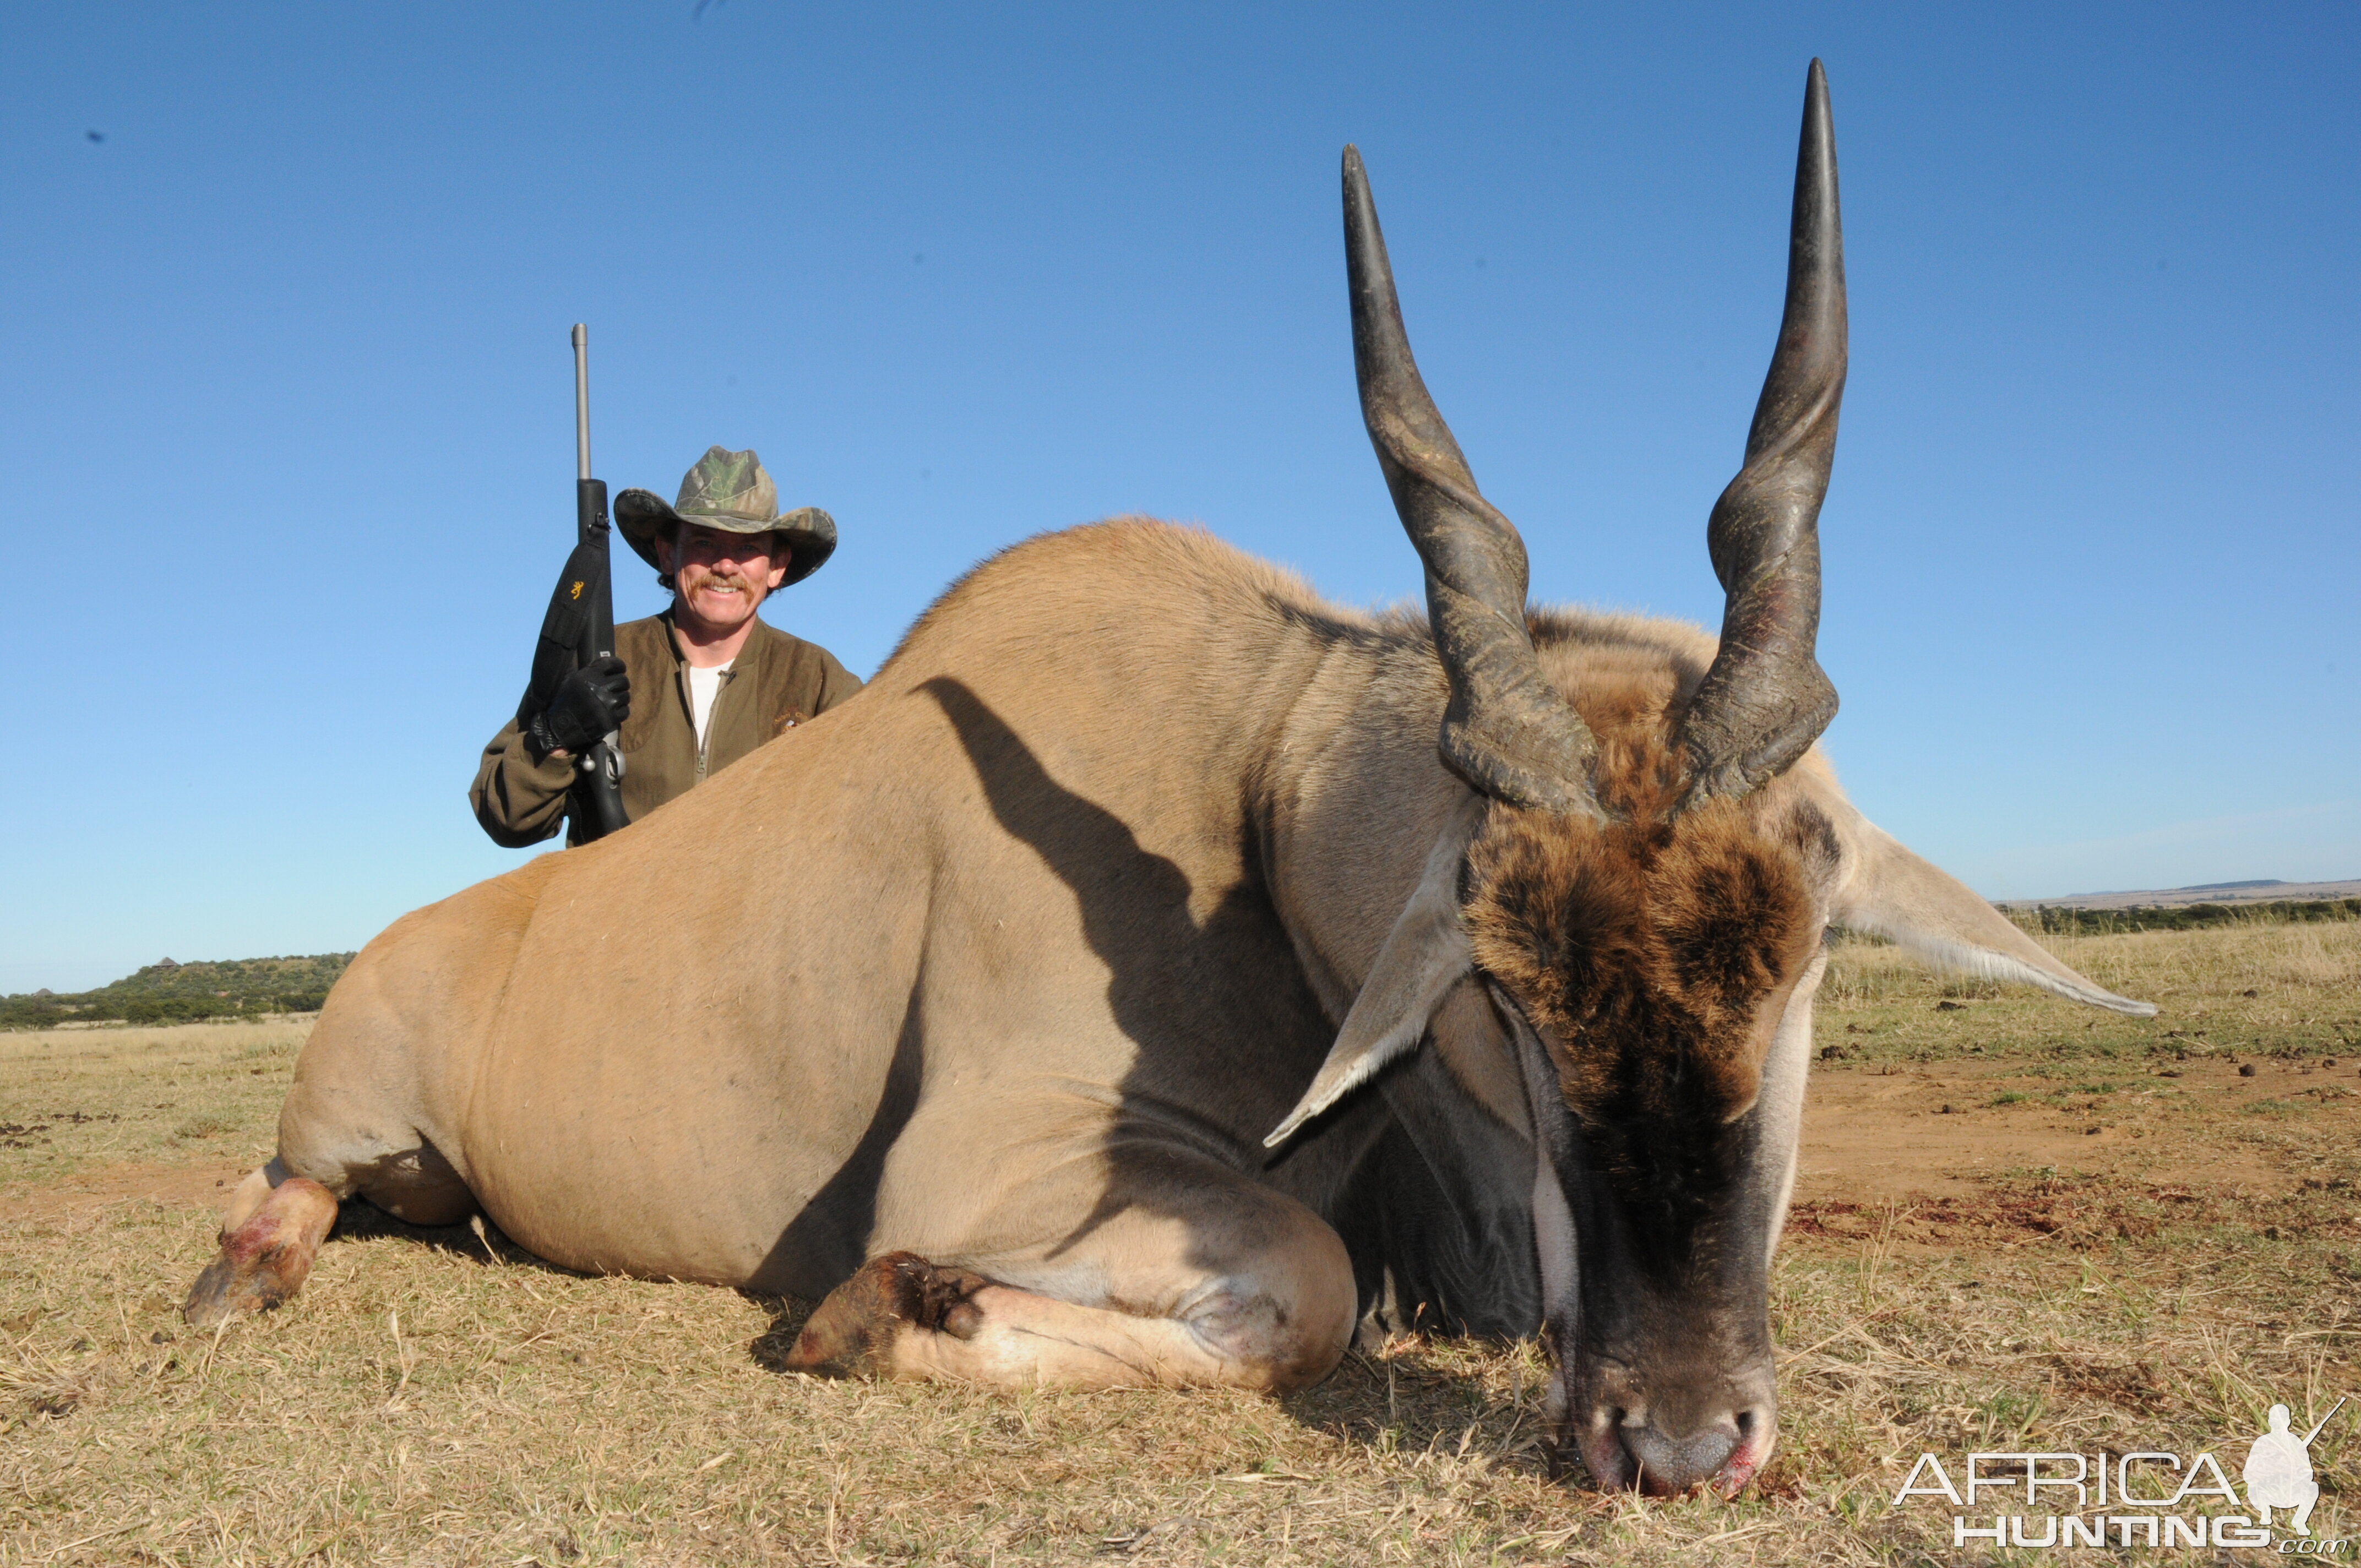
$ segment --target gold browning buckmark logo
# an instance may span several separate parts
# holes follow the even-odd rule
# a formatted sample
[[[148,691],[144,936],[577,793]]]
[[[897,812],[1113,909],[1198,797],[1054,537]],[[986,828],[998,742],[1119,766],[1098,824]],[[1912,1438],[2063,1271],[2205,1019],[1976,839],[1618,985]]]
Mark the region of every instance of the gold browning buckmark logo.
[[[571,586],[569,592],[569,598],[578,601],[586,585],[583,580],[576,580]]]

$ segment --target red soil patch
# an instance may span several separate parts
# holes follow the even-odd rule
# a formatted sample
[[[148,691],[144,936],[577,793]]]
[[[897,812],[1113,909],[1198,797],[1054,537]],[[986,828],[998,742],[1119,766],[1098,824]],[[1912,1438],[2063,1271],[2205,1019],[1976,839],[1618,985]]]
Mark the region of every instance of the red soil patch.
[[[230,1192],[252,1167],[250,1162],[214,1158],[193,1164],[122,1164],[82,1172],[45,1183],[26,1183],[0,1190],[0,1223],[21,1223],[55,1220],[123,1201],[146,1199],[174,1208],[217,1210],[225,1206]]]
[[[2349,1147],[2361,1129],[2361,1075],[2301,1064],[2255,1059],[2252,1078],[2228,1061],[2194,1059],[2167,1064],[2076,1062],[2070,1079],[2027,1078],[2022,1059],[1885,1067],[1816,1062],[1807,1094],[1795,1194],[1798,1207],[1824,1201],[1879,1204],[1916,1198],[1967,1199],[2004,1174],[2048,1168],[2155,1188],[2214,1189],[2264,1195],[2290,1192],[2300,1180],[2240,1135],[2268,1123],[2246,1110],[2263,1100],[2299,1107],[2307,1136]],[[2117,1084],[2112,1094],[2073,1092],[2076,1080]],[[2006,1093],[2024,1096],[2011,1104],[1993,1103]]]

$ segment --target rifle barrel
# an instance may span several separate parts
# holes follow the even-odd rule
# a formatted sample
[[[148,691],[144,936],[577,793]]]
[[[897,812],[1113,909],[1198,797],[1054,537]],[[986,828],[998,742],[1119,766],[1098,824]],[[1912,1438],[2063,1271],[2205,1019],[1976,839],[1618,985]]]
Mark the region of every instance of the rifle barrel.
[[[587,362],[587,327],[582,323],[573,325],[571,336],[575,360],[576,377],[577,479],[586,480],[592,478],[592,466],[590,454]]]
[[[575,669],[613,654],[614,647],[607,487],[593,477],[589,443],[586,325],[576,323],[570,334],[575,356],[577,464],[577,547],[559,591],[582,613],[577,621],[577,640],[571,652]],[[588,842],[628,825],[620,788],[624,768],[617,734],[610,732],[577,759],[578,775],[569,813],[576,822],[580,841]]]
[[[2346,1396],[2340,1398],[2303,1441],[2303,1445],[2308,1449],[2311,1443],[2320,1433],[2350,1397]]]

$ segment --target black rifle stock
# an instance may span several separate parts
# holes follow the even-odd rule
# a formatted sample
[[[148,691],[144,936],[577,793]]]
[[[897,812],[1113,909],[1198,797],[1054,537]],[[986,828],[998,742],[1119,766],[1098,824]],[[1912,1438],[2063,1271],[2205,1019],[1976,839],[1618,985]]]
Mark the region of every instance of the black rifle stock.
[[[571,332],[576,363],[577,460],[577,542],[555,589],[535,651],[532,677],[522,711],[528,714],[545,709],[560,684],[572,673],[614,652],[609,546],[611,533],[606,483],[591,477],[588,433],[586,327],[577,323]],[[623,766],[616,735],[611,732],[576,759],[577,776],[568,795],[575,836],[585,844],[628,825],[620,788]]]

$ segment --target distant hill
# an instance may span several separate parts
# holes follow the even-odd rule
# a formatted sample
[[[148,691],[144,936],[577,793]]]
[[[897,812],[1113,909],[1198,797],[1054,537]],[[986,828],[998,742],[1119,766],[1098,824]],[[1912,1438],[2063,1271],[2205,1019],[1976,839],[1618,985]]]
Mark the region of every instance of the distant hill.
[[[2041,907],[2087,910],[2176,907],[2207,904],[2246,906],[2259,904],[2329,902],[2361,898],[2361,879],[2347,881],[2297,883],[2273,880],[2221,883],[2160,890],[2083,894],[2035,899],[2011,899],[1996,901],[2002,908],[2029,910]]]
[[[0,1027],[40,1027],[72,1022],[177,1023],[205,1019],[318,1011],[329,989],[357,955],[346,953],[181,963],[168,958],[99,989],[78,993],[24,992],[0,999]]]
[[[2216,925],[2361,920],[2361,897],[2309,898],[2219,897],[2181,902],[2146,904],[2006,904],[1998,906],[2021,928],[2040,934],[2092,935],[2126,932],[2191,930]],[[2238,884],[2268,891],[2272,884]],[[2116,897],[2158,897],[2162,894],[2113,895]],[[2192,888],[2171,893],[2196,893]]]

